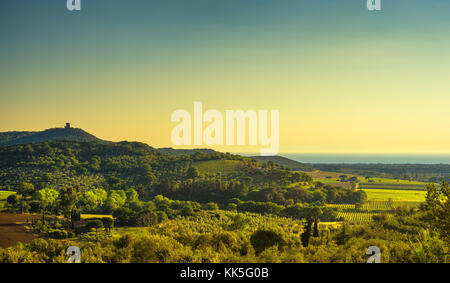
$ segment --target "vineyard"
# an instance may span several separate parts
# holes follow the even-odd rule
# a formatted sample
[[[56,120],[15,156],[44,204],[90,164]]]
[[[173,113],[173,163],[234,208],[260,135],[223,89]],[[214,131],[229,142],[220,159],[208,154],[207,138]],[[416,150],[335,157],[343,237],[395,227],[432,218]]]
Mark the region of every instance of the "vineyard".
[[[390,200],[386,201],[369,200],[360,208],[355,208],[355,205],[351,204],[329,204],[328,206],[332,207],[337,209],[338,214],[338,218],[341,218],[346,221],[353,223],[362,223],[371,221],[373,216],[381,214],[391,215],[396,207],[407,207],[409,208],[418,206],[420,202],[404,201],[394,201]]]

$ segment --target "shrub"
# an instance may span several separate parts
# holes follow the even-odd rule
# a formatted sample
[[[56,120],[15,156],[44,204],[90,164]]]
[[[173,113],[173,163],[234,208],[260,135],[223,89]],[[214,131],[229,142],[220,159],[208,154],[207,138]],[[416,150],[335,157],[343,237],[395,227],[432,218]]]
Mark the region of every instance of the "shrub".
[[[51,238],[58,239],[63,239],[68,238],[69,235],[67,231],[66,230],[58,229],[51,229],[47,232],[47,236]]]
[[[267,228],[261,228],[259,229],[253,233],[250,239],[252,245],[256,253],[258,254],[268,248],[276,245],[279,249],[283,247],[287,244],[281,232],[273,229]]]
[[[18,203],[18,199],[16,194],[11,194],[13,195],[9,195],[7,198],[7,203],[10,205],[16,205]]]
[[[219,208],[217,204],[213,202],[210,202],[205,205],[205,210],[218,210]]]

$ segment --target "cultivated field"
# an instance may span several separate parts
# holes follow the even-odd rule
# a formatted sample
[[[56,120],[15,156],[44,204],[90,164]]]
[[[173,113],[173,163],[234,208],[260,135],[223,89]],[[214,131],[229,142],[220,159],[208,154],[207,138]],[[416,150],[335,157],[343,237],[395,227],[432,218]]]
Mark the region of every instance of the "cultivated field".
[[[338,212],[338,216],[350,222],[366,222],[371,221],[373,216],[379,214],[392,214],[394,208],[398,206],[416,207],[425,200],[426,192],[426,183],[414,181],[384,178],[368,178],[361,176],[354,175],[336,172],[329,172],[317,170],[313,172],[305,172],[313,177],[315,181],[319,181],[325,184],[349,188],[353,186],[351,182],[341,182],[339,176],[346,175],[348,179],[356,176],[359,188],[364,190],[367,194],[368,201],[360,209],[356,209],[353,204],[331,204],[330,207],[336,208]]]
[[[408,202],[423,202],[425,199],[426,191],[420,190],[406,190],[384,189],[363,189],[367,194],[369,200],[385,201],[391,199],[394,201]]]
[[[14,243],[19,242],[26,243],[31,241],[37,237],[37,236],[27,231],[24,224],[28,221],[31,222],[31,219],[39,218],[39,215],[23,214],[18,214],[0,213],[0,247],[5,248],[14,245]]]
[[[420,202],[409,201],[373,200],[368,200],[362,207],[358,209],[352,204],[330,204],[327,206],[335,208],[338,210],[338,217],[342,217],[346,221],[355,223],[356,222],[362,223],[371,221],[374,215],[385,214],[390,215],[396,207],[406,207],[410,208],[419,206]]]

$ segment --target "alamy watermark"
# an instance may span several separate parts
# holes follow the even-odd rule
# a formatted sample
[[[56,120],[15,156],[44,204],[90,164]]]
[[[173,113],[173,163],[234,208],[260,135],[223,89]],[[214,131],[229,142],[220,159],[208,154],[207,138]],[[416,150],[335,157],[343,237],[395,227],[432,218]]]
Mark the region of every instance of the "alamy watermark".
[[[225,110],[225,124],[224,121],[224,115],[218,110],[208,110],[203,113],[203,106],[202,102],[194,102],[194,109],[193,120],[189,111],[185,110],[175,110],[171,116],[171,121],[180,123],[173,128],[171,135],[172,143],[177,146],[182,145],[194,145],[198,146],[203,145],[211,146],[216,145],[261,146],[260,154],[266,156],[277,155],[279,148],[279,110],[270,110],[270,136],[268,130],[269,110],[248,110],[244,112],[243,110]],[[204,128],[204,123],[210,123]],[[248,123],[248,130],[246,126]]]
[[[367,263],[381,263],[381,251],[379,247],[375,246],[371,246],[367,249],[366,254],[370,256],[367,261]]]
[[[381,9],[381,0],[367,0],[367,9],[370,11],[380,11]]]
[[[71,246],[67,248],[66,254],[72,256],[68,259],[67,263],[80,263],[81,261],[81,252],[79,247],[75,246]]]
[[[66,6],[69,11],[80,11],[81,9],[81,0],[67,0]],[[367,0],[367,9],[370,11],[380,11],[381,9],[381,0]]]
[[[67,1],[66,5],[68,10],[71,11],[80,11],[81,9],[81,0],[67,0]]]

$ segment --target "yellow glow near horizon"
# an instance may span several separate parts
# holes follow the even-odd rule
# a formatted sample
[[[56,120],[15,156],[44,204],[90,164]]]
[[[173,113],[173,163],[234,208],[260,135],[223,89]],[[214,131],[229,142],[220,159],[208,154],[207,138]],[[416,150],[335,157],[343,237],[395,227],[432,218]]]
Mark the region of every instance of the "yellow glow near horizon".
[[[340,14],[332,14],[332,18],[319,14],[314,16],[331,21],[324,23],[311,17],[302,21],[295,17],[269,25],[256,17],[254,26],[236,25],[230,20],[222,25],[208,25],[191,20],[196,29],[182,29],[184,22],[166,30],[151,30],[155,25],[128,20],[119,23],[131,25],[109,29],[94,21],[78,21],[79,31],[73,27],[75,39],[65,39],[51,20],[48,24],[58,36],[39,41],[28,33],[30,46],[11,35],[2,48],[5,63],[0,70],[0,131],[41,130],[53,127],[62,127],[66,121],[105,140],[118,141],[141,141],[155,147],[172,147],[170,133],[176,124],[170,122],[171,113],[177,109],[186,109],[193,112],[193,101],[202,101],[205,110],[276,109],[280,112],[280,152],[343,153],[450,153],[450,84],[448,78],[450,71],[450,40],[445,35],[448,31],[448,15],[435,16],[423,29],[420,35],[387,12],[376,19],[372,15],[345,9],[355,17],[340,22]],[[258,152],[260,147],[236,146],[212,147],[221,151],[240,152]],[[383,33],[366,33],[367,26],[360,26],[369,19],[376,22]],[[108,17],[91,7],[90,12],[96,21],[109,21]],[[405,12],[402,18],[412,22],[416,18]],[[42,22],[41,16],[35,15],[37,23]],[[283,18],[288,12],[282,11],[279,16]],[[218,19],[212,18],[197,20],[214,21]],[[141,21],[152,19],[142,16]]]

